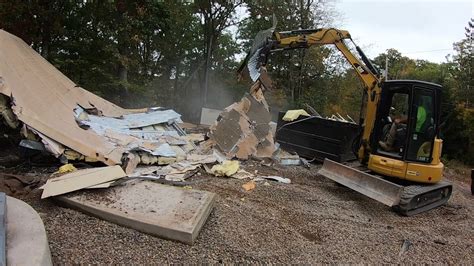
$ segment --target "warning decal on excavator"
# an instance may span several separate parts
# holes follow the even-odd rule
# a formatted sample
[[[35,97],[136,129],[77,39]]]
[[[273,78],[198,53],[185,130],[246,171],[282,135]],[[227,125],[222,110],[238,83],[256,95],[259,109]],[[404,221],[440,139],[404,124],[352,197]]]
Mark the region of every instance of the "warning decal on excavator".
[[[407,175],[418,176],[419,176],[419,172],[415,171],[407,171]]]

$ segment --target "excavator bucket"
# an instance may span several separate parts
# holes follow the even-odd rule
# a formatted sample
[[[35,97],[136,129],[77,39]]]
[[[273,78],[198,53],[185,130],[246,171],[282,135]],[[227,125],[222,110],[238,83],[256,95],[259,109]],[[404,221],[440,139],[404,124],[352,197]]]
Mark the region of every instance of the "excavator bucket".
[[[440,206],[446,203],[449,199],[452,192],[452,184],[444,181],[436,184],[416,185],[405,186],[391,182],[380,177],[369,173],[369,170],[364,171],[329,160],[325,159],[322,167],[318,173],[323,176],[354,190],[364,195],[391,207],[397,212],[406,216],[410,216],[421,213]]]
[[[248,74],[252,81],[255,82],[260,79],[263,84],[267,89],[271,89],[271,82],[265,69],[261,67],[266,55],[269,51],[265,50],[265,47],[268,43],[274,33],[275,29],[277,25],[277,20],[275,15],[273,15],[273,23],[271,28],[265,30],[259,31],[253,41],[252,46],[247,55],[241,64],[237,71],[241,77]]]

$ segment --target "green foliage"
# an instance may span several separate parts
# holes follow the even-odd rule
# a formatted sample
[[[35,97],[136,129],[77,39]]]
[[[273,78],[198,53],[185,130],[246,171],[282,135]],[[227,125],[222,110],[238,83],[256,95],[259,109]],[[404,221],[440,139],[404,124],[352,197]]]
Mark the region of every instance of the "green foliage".
[[[448,151],[448,155],[474,166],[474,76],[472,71],[474,56],[473,37],[474,39],[474,19],[471,19],[465,29],[465,38],[458,42],[454,43],[453,47],[455,52],[450,61],[448,71],[451,78],[449,84],[449,98],[452,102],[450,106],[453,114],[451,124],[456,123],[451,132],[446,132],[447,139],[452,139],[451,143],[458,146],[457,150]]]
[[[325,63],[336,51],[327,47],[313,47],[307,50],[290,50],[280,53],[276,53],[271,56],[267,65],[267,69],[278,92],[266,93],[269,102],[275,110],[282,110],[290,108],[302,108],[307,104],[322,112],[327,104],[327,99],[323,92],[332,88],[327,77],[331,75],[331,64]],[[329,21],[322,19],[328,17],[329,12],[324,10],[327,2],[310,0],[296,1],[274,0],[276,1],[251,1],[247,2],[249,17],[239,26],[239,36],[243,43],[244,51],[249,50],[252,42],[257,33],[272,26],[272,19],[274,14],[278,22],[276,30],[281,31],[298,29],[317,28],[322,26],[321,21]]]
[[[451,72],[455,81],[455,88],[454,95],[458,101],[463,102],[467,108],[474,108],[474,102],[474,49],[473,43],[474,35],[474,19],[471,18],[465,30],[465,38],[458,42],[454,43],[453,47],[455,52],[455,54],[451,57],[451,61],[454,63]]]
[[[328,25],[334,17],[326,1],[312,0],[235,1],[219,0],[197,0],[193,2],[168,0],[158,1],[149,0],[129,1],[124,0],[108,1],[24,1],[0,0],[0,27],[20,37],[80,86],[125,107],[139,107],[155,105],[174,108],[189,121],[198,121],[201,107],[223,108],[241,97],[248,88],[248,83],[238,82],[235,73],[243,53],[248,50],[257,32],[271,27],[273,13],[278,20],[277,31],[323,27]],[[292,108],[304,108],[308,104],[324,115],[340,114],[349,115],[357,121],[361,105],[362,85],[354,71],[336,49],[329,47],[314,47],[306,50],[293,50],[274,54],[268,63],[267,67],[277,90],[265,94],[274,111]],[[454,54],[450,56],[448,62],[439,64],[407,57],[394,49],[390,49],[374,58],[375,65],[384,70],[387,59],[389,68],[388,79],[415,79],[437,83],[443,85],[442,116],[443,125],[444,153],[449,157],[474,164],[474,76],[472,72],[474,22],[471,18],[466,29],[466,37],[453,45]]]

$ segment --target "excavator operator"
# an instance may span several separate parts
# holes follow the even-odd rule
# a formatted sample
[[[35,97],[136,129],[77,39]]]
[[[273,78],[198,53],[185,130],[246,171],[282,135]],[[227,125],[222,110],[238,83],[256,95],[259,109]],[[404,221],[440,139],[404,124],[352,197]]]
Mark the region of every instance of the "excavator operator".
[[[404,140],[406,135],[407,125],[407,118],[406,114],[398,115],[392,114],[395,110],[394,106],[390,108],[391,112],[390,116],[393,122],[384,128],[384,132],[385,140],[383,141],[379,141],[379,146],[384,150],[390,152],[395,151],[402,146]]]
[[[388,131],[385,128],[384,132],[385,140],[383,141],[379,141],[379,145],[383,150],[391,152],[396,150],[403,146],[404,141],[406,137],[407,127],[407,116],[404,114],[394,119]],[[416,119],[415,132],[421,132],[422,128],[426,121],[427,115],[427,111],[426,113],[424,98],[419,99],[421,102],[418,106]],[[395,110],[395,108],[391,106],[391,111]]]

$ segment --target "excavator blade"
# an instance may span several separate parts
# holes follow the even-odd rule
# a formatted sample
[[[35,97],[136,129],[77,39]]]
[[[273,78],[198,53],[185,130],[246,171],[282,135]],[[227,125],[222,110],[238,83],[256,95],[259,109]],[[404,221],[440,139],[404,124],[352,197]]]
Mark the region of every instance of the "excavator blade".
[[[345,165],[333,161],[325,158],[322,168],[317,172],[321,175],[371,198],[391,207],[399,204],[400,196],[403,190],[403,186],[393,183],[381,178]]]
[[[446,203],[450,198],[452,191],[452,184],[445,181],[434,184],[425,184],[404,186],[391,182],[380,177],[327,159],[325,159],[322,167],[318,173],[336,182],[352,189],[362,194],[393,208],[397,212],[402,215],[410,216],[424,212],[440,206]]]

